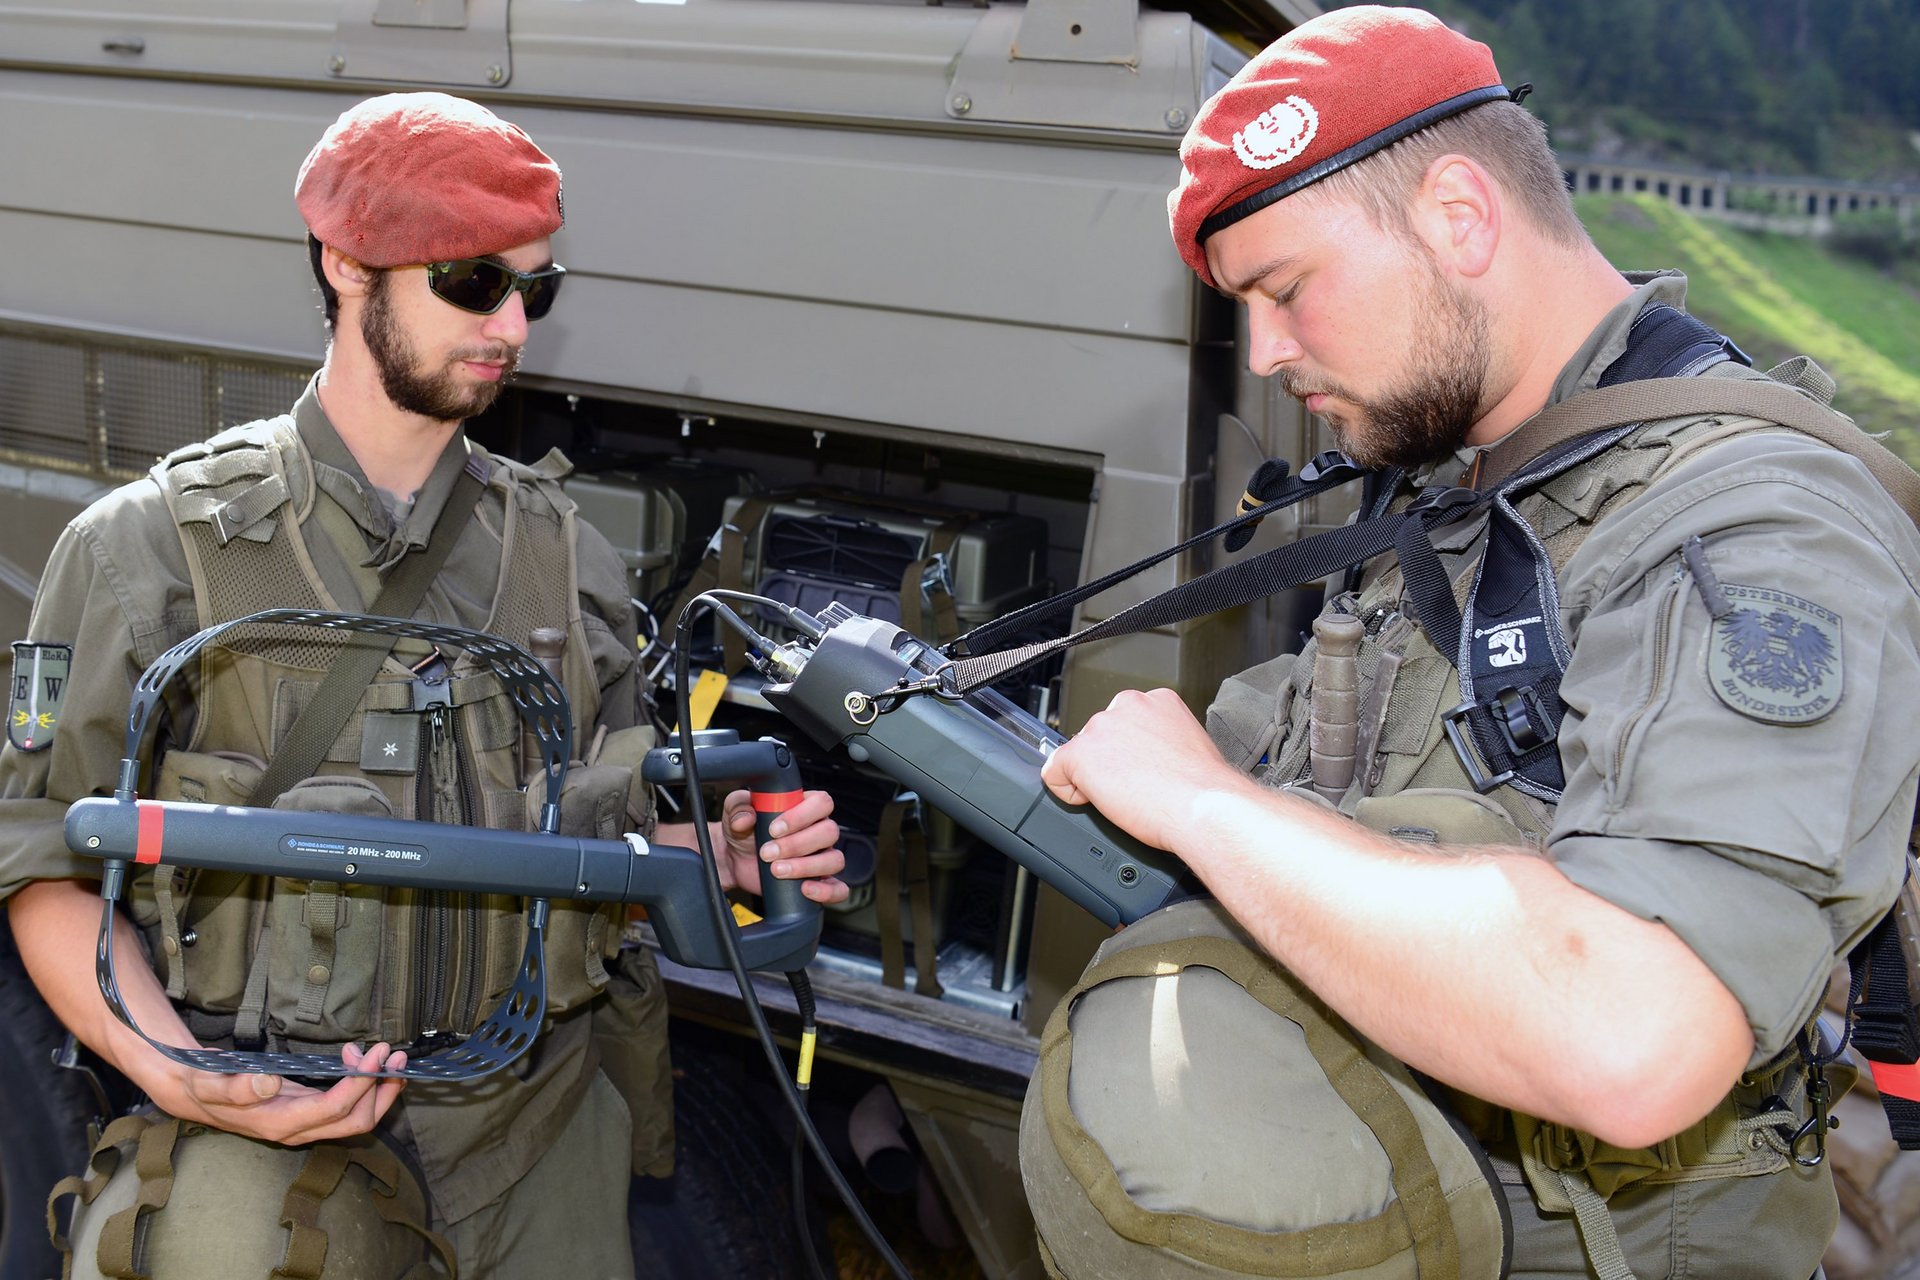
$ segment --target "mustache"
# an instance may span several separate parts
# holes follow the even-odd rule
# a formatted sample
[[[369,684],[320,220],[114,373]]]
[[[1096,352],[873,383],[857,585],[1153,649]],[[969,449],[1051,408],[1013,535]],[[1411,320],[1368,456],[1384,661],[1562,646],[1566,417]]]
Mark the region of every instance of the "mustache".
[[[496,344],[488,346],[456,350],[449,359],[454,362],[467,361],[486,363],[502,363],[511,371],[517,368],[523,352],[522,347],[505,344]]]
[[[1318,394],[1333,396],[1337,398],[1346,398],[1336,386],[1318,384],[1296,370],[1282,369],[1270,375],[1283,393],[1291,398],[1304,401],[1307,397]]]

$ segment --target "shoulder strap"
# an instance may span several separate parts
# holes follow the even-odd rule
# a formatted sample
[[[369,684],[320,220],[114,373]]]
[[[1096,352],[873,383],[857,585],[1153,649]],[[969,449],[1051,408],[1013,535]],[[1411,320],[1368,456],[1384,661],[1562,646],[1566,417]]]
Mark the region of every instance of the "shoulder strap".
[[[1486,453],[1478,478],[1480,487],[1491,489],[1558,444],[1594,432],[1626,424],[1687,416],[1738,415],[1788,426],[1862,460],[1876,479],[1915,521],[1920,523],[1920,476],[1905,462],[1840,414],[1781,383],[1759,379],[1664,377],[1593,389],[1546,408]]]
[[[309,776],[347,723],[363,692],[399,638],[394,635],[346,646],[309,703],[303,709],[248,800],[249,806],[268,807],[292,784]],[[369,607],[369,614],[386,617],[410,618],[444,564],[485,489],[471,459],[453,487],[423,550],[402,560],[387,579],[379,595]]]

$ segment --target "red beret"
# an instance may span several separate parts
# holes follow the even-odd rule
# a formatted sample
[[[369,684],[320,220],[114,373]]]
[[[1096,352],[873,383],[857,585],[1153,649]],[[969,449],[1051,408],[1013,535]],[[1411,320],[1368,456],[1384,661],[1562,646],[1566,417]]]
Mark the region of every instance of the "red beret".
[[[1205,104],[1181,143],[1182,176],[1168,200],[1172,234],[1183,259],[1211,286],[1203,245],[1209,236],[1278,200],[1434,122],[1483,103],[1509,99],[1487,46],[1458,34],[1424,10],[1367,5],[1335,10],[1306,22],[1256,56]]]
[[[296,180],[295,201],[314,238],[372,267],[403,266],[497,253],[553,234],[563,224],[559,167],[518,128],[477,104],[441,93],[423,92],[376,96],[349,109],[333,123],[304,161]]]

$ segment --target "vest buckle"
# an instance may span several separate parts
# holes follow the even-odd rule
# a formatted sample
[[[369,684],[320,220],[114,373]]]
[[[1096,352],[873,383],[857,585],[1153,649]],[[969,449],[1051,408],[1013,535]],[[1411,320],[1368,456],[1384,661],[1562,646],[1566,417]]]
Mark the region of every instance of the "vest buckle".
[[[1516,756],[1555,741],[1557,734],[1547,717],[1545,708],[1534,686],[1529,685],[1523,688],[1504,687],[1495,692],[1487,705],[1495,724],[1499,727],[1506,742]]]
[[[1469,743],[1470,736],[1463,728],[1470,720],[1474,712],[1484,710],[1481,703],[1465,702],[1443,713],[1441,719],[1444,733],[1463,767],[1474,790],[1480,794],[1485,794],[1511,780],[1516,774],[1510,767],[1495,774],[1481,761],[1477,752]]]
[[[413,674],[410,709],[415,712],[427,711],[436,707],[452,707],[450,673],[443,654],[435,647],[419,662],[409,667]]]
[[[1500,762],[1492,760],[1483,761],[1463,726],[1486,723],[1496,732],[1510,762],[1557,739],[1557,732],[1534,685],[1522,687],[1503,686],[1483,702],[1465,702],[1442,714],[1443,729],[1477,793],[1485,794],[1515,777],[1517,771],[1510,766],[1496,773],[1491,771]]]
[[[1339,450],[1326,450],[1316,455],[1301,468],[1298,478],[1302,483],[1311,484],[1323,481],[1342,483],[1366,475],[1369,469],[1355,462]]]
[[[1469,488],[1433,485],[1421,490],[1412,500],[1406,510],[1410,513],[1426,513],[1445,514],[1477,503],[1485,496],[1476,490]]]

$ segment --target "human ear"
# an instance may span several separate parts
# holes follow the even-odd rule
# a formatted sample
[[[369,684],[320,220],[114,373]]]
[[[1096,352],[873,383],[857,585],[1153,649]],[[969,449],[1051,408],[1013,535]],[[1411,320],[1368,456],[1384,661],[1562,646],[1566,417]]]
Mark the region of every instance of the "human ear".
[[[361,297],[369,291],[375,270],[333,247],[323,244],[321,255],[322,268],[330,285],[343,297]]]
[[[1478,277],[1490,270],[1502,231],[1502,209],[1499,190],[1485,170],[1477,161],[1456,154],[1440,157],[1430,167],[1420,190],[1417,222],[1431,249],[1463,277]]]

